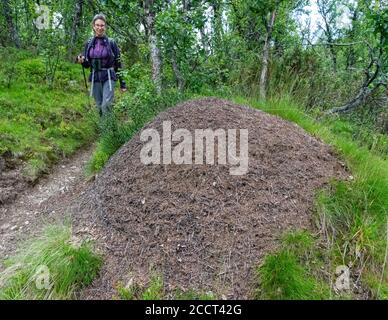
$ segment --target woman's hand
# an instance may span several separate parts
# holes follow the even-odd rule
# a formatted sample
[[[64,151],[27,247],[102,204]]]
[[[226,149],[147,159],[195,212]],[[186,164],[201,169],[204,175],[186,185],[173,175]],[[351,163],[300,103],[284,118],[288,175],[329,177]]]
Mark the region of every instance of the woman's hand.
[[[125,93],[127,90],[127,88],[120,88],[120,90],[121,94]]]
[[[80,56],[77,56],[77,62],[80,64],[84,63],[85,59],[86,58],[82,55],[78,55]]]

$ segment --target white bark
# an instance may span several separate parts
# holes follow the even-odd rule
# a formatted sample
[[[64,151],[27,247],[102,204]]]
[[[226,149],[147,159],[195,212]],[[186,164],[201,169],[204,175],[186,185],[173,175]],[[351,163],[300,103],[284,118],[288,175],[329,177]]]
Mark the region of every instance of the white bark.
[[[264,100],[266,99],[267,92],[268,76],[268,70],[270,50],[270,44],[272,37],[272,33],[276,17],[276,9],[271,13],[269,15],[269,20],[267,26],[267,32],[263,49],[262,62],[262,66],[260,80],[259,88],[260,92],[260,98]]]
[[[146,28],[148,31],[148,40],[150,48],[151,55],[152,73],[152,78],[158,94],[161,94],[162,89],[161,70],[161,57],[160,50],[157,45],[157,36],[155,32],[154,26],[155,22],[155,13],[152,7],[155,1],[151,0],[144,0],[144,8]]]
[[[84,0],[77,0],[75,4],[73,19],[71,33],[70,38],[70,42],[68,51],[69,59],[70,59],[73,52],[74,47],[77,40],[78,30],[79,29],[82,15],[83,4]]]

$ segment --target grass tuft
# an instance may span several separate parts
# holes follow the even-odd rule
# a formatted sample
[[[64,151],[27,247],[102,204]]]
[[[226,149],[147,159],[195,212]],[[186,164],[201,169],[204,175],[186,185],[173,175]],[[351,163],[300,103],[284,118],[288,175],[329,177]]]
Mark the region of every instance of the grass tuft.
[[[90,243],[84,242],[78,245],[71,243],[71,228],[62,224],[61,226],[47,226],[41,236],[31,241],[14,256],[4,262],[6,269],[0,273],[0,299],[13,300],[19,300],[74,299],[76,291],[84,286],[89,285],[97,275],[103,260],[97,255],[93,253]]]
[[[163,281],[161,277],[157,275],[153,275],[148,285],[146,286],[142,286],[132,281],[131,281],[124,287],[120,282],[116,288],[118,294],[117,298],[121,300],[164,300],[164,288]]]
[[[323,299],[328,297],[327,291],[322,290],[322,287],[313,277],[309,276],[294,254],[285,250],[283,250],[278,253],[267,256],[263,264],[259,269],[260,288],[256,297],[260,299],[289,300],[298,300]]]
[[[262,264],[257,271],[259,285],[255,298],[262,299],[289,300],[312,300],[329,299],[331,295],[330,287],[323,281],[316,276],[316,271],[319,266],[320,259],[316,242],[312,235],[306,231],[296,231],[286,233],[282,238],[281,247],[277,252],[267,255]]]

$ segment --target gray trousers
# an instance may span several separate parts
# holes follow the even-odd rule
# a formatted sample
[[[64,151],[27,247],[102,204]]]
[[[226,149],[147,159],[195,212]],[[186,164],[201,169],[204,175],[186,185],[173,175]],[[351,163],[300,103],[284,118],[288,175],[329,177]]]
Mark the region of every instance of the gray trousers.
[[[110,90],[109,80],[108,80],[104,82],[94,82],[93,86],[93,90],[92,94],[95,100],[100,116],[107,114],[111,110],[111,106],[113,102],[114,98],[114,91],[115,81],[111,80],[111,88]]]

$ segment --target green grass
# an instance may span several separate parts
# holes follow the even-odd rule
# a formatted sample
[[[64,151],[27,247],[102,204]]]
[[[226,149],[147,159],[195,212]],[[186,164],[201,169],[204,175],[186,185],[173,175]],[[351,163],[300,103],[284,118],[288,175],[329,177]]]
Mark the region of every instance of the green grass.
[[[151,277],[150,281],[146,286],[142,286],[134,282],[131,282],[125,286],[119,283],[116,288],[118,295],[116,298],[122,300],[163,300],[165,295],[163,281],[161,276],[155,274]]]
[[[123,124],[118,121],[115,114],[112,114],[100,119],[100,137],[98,141],[95,149],[92,156],[87,165],[87,174],[92,175],[102,169],[109,159],[125,142],[129,140],[138,129],[139,125],[131,123],[125,123]]]
[[[164,293],[163,282],[162,278],[159,276],[154,276],[151,280],[150,284],[149,285],[142,294],[142,300],[162,300],[163,298]]]
[[[388,136],[374,130],[370,127],[374,124],[373,123],[359,124],[352,123],[352,119],[342,118],[337,118],[333,119],[329,119],[328,121],[330,125],[331,132],[334,134],[340,134],[341,136],[353,141],[359,145],[367,148],[371,153],[380,157],[385,160],[387,160],[388,152]],[[373,120],[369,120],[370,122]]]
[[[91,283],[97,275],[101,265],[102,259],[92,251],[91,243],[83,242],[78,244],[72,243],[71,234],[71,228],[65,225],[47,226],[40,237],[27,242],[15,255],[4,262],[5,270],[0,273],[0,300],[22,300],[26,299],[37,300],[66,299],[74,299],[76,291]]]
[[[117,294],[116,299],[125,300],[167,300],[168,298],[165,292],[164,287],[163,280],[160,275],[154,274],[147,285],[142,286],[132,281],[125,286],[120,283],[116,286]],[[172,295],[173,300],[214,300],[215,296],[210,292],[205,293],[201,292],[197,292],[194,290],[183,291],[181,290],[176,290]]]
[[[257,299],[286,300],[305,300],[328,299],[330,291],[323,283],[319,283],[314,277],[310,276],[299,262],[294,254],[287,251],[280,251],[282,252],[267,256],[263,265],[259,270],[260,282],[260,289],[257,295]]]
[[[17,158],[27,163],[25,174],[33,180],[49,168],[51,164],[61,157],[70,155],[83,145],[95,138],[96,124],[96,112],[89,106],[89,102],[83,89],[82,74],[80,67],[73,64],[61,62],[54,87],[50,89],[46,84],[45,77],[44,65],[41,59],[22,52],[8,58],[7,63],[0,63],[0,155],[11,160]],[[8,86],[7,75],[7,69],[10,65],[14,66],[13,73],[14,75]]]
[[[306,231],[298,231],[296,232],[289,232],[284,235],[279,249],[275,252],[266,256],[262,264],[257,271],[258,281],[259,285],[256,294],[256,299],[295,300],[313,300],[330,299],[331,295],[330,286],[322,279],[318,277],[316,272],[322,266],[322,261],[316,241],[312,235]]]

